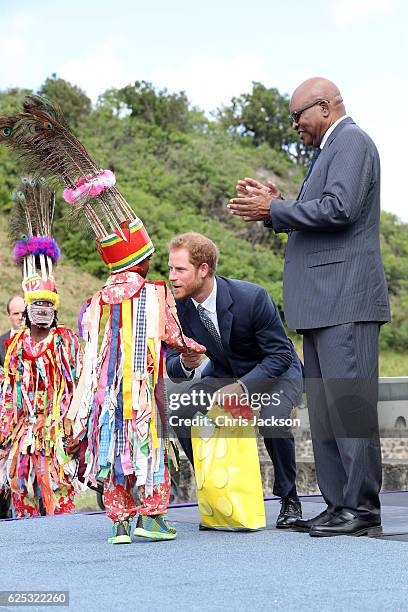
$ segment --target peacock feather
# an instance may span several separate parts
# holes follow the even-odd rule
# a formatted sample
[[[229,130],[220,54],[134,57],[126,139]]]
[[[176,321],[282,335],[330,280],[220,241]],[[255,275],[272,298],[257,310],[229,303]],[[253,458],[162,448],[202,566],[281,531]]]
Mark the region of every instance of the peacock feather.
[[[25,99],[22,112],[8,117],[0,117],[0,127],[4,135],[1,140],[16,152],[25,168],[36,176],[44,175],[51,186],[56,187],[62,183],[65,187],[74,188],[78,179],[88,176],[97,176],[100,169],[81,143],[70,130],[59,107],[42,96],[30,95]],[[122,222],[133,220],[135,216],[132,210],[116,188],[112,187],[93,199],[86,198],[75,207],[75,217],[81,218],[85,217],[98,237],[101,238],[120,228]]]
[[[13,244],[20,239],[35,236],[51,236],[55,205],[55,193],[46,183],[45,179],[41,177],[23,176],[19,180],[13,193],[13,206],[10,214],[9,225],[9,235]]]

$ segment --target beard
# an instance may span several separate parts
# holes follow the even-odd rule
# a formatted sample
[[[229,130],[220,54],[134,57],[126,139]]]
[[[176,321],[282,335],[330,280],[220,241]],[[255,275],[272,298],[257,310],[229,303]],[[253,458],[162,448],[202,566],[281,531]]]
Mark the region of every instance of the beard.
[[[177,299],[184,299],[192,297],[193,298],[201,292],[204,283],[203,279],[199,278],[197,273],[197,276],[189,282],[177,288],[173,288],[175,297]]]

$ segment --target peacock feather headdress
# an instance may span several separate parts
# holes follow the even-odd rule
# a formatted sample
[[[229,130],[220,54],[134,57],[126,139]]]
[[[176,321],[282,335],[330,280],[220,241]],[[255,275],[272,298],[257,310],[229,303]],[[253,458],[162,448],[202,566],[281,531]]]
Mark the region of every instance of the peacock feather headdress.
[[[8,117],[0,117],[0,139],[16,151],[25,167],[31,172],[46,176],[52,184],[57,181],[65,186],[63,198],[74,207],[76,215],[85,217],[97,237],[97,247],[102,257],[112,271],[117,272],[130,268],[153,253],[154,248],[141,220],[137,217],[121,194],[115,186],[116,180],[113,171],[100,169],[81,143],[70,130],[59,108],[42,96],[32,95],[25,99],[22,112]]]
[[[46,300],[52,302],[57,310],[59,303],[59,299],[56,288],[53,269],[60,256],[60,250],[56,242],[52,237],[52,225],[55,207],[55,192],[48,187],[44,178],[37,178],[29,176],[23,176],[20,180],[13,193],[13,207],[10,215],[9,234],[14,245],[13,256],[16,263],[22,267],[23,280],[22,284],[27,304],[37,300]]]

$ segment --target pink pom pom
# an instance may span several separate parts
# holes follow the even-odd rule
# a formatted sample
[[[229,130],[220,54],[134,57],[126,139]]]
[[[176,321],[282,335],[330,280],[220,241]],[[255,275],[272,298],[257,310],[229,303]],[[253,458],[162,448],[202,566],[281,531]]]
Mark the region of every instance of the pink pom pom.
[[[63,199],[70,204],[76,204],[86,197],[97,197],[104,191],[115,185],[116,181],[114,173],[111,170],[105,169],[95,176],[89,175],[82,177],[75,182],[76,188],[74,189],[66,188],[63,192]]]

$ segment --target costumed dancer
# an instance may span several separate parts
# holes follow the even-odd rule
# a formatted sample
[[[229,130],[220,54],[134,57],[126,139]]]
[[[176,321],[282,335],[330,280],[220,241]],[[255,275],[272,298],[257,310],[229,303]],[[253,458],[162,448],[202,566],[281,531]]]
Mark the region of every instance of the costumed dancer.
[[[22,267],[24,296],[26,304],[25,326],[9,340],[4,365],[3,399],[0,408],[0,446],[3,450],[0,476],[5,478],[11,493],[13,515],[18,518],[48,514],[70,513],[74,511],[74,485],[78,463],[72,456],[73,441],[71,422],[67,416],[80,371],[82,355],[78,339],[72,330],[58,323],[57,314],[59,299],[53,273],[54,267],[60,255],[59,247],[50,234],[55,203],[54,193],[45,185],[44,179],[22,178],[22,182],[15,194],[15,204],[11,214],[10,229],[11,238],[17,239],[13,253],[14,261]]]
[[[174,539],[177,531],[165,518],[170,496],[169,446],[167,437],[163,379],[165,345],[182,352],[204,353],[206,348],[183,336],[177,317],[174,300],[164,282],[150,282],[145,280],[154,247],[141,220],[137,217],[115,186],[115,175],[109,170],[101,170],[90,157],[82,145],[71,133],[58,109],[43,98],[31,96],[25,100],[24,113],[8,119],[0,118],[0,124],[9,144],[17,148],[27,163],[33,160],[43,173],[62,179],[66,187],[63,196],[72,206],[78,217],[85,217],[95,234],[98,250],[111,272],[103,288],[92,297],[82,309],[79,322],[86,345],[83,371],[69,413],[74,422],[75,439],[86,435],[88,442],[85,458],[87,469],[85,474],[89,479],[104,478],[104,503],[109,517],[113,522],[113,534],[107,541],[112,544],[130,543],[130,520],[139,513],[134,535],[155,539]],[[138,503],[131,492],[135,483],[138,494]]]

